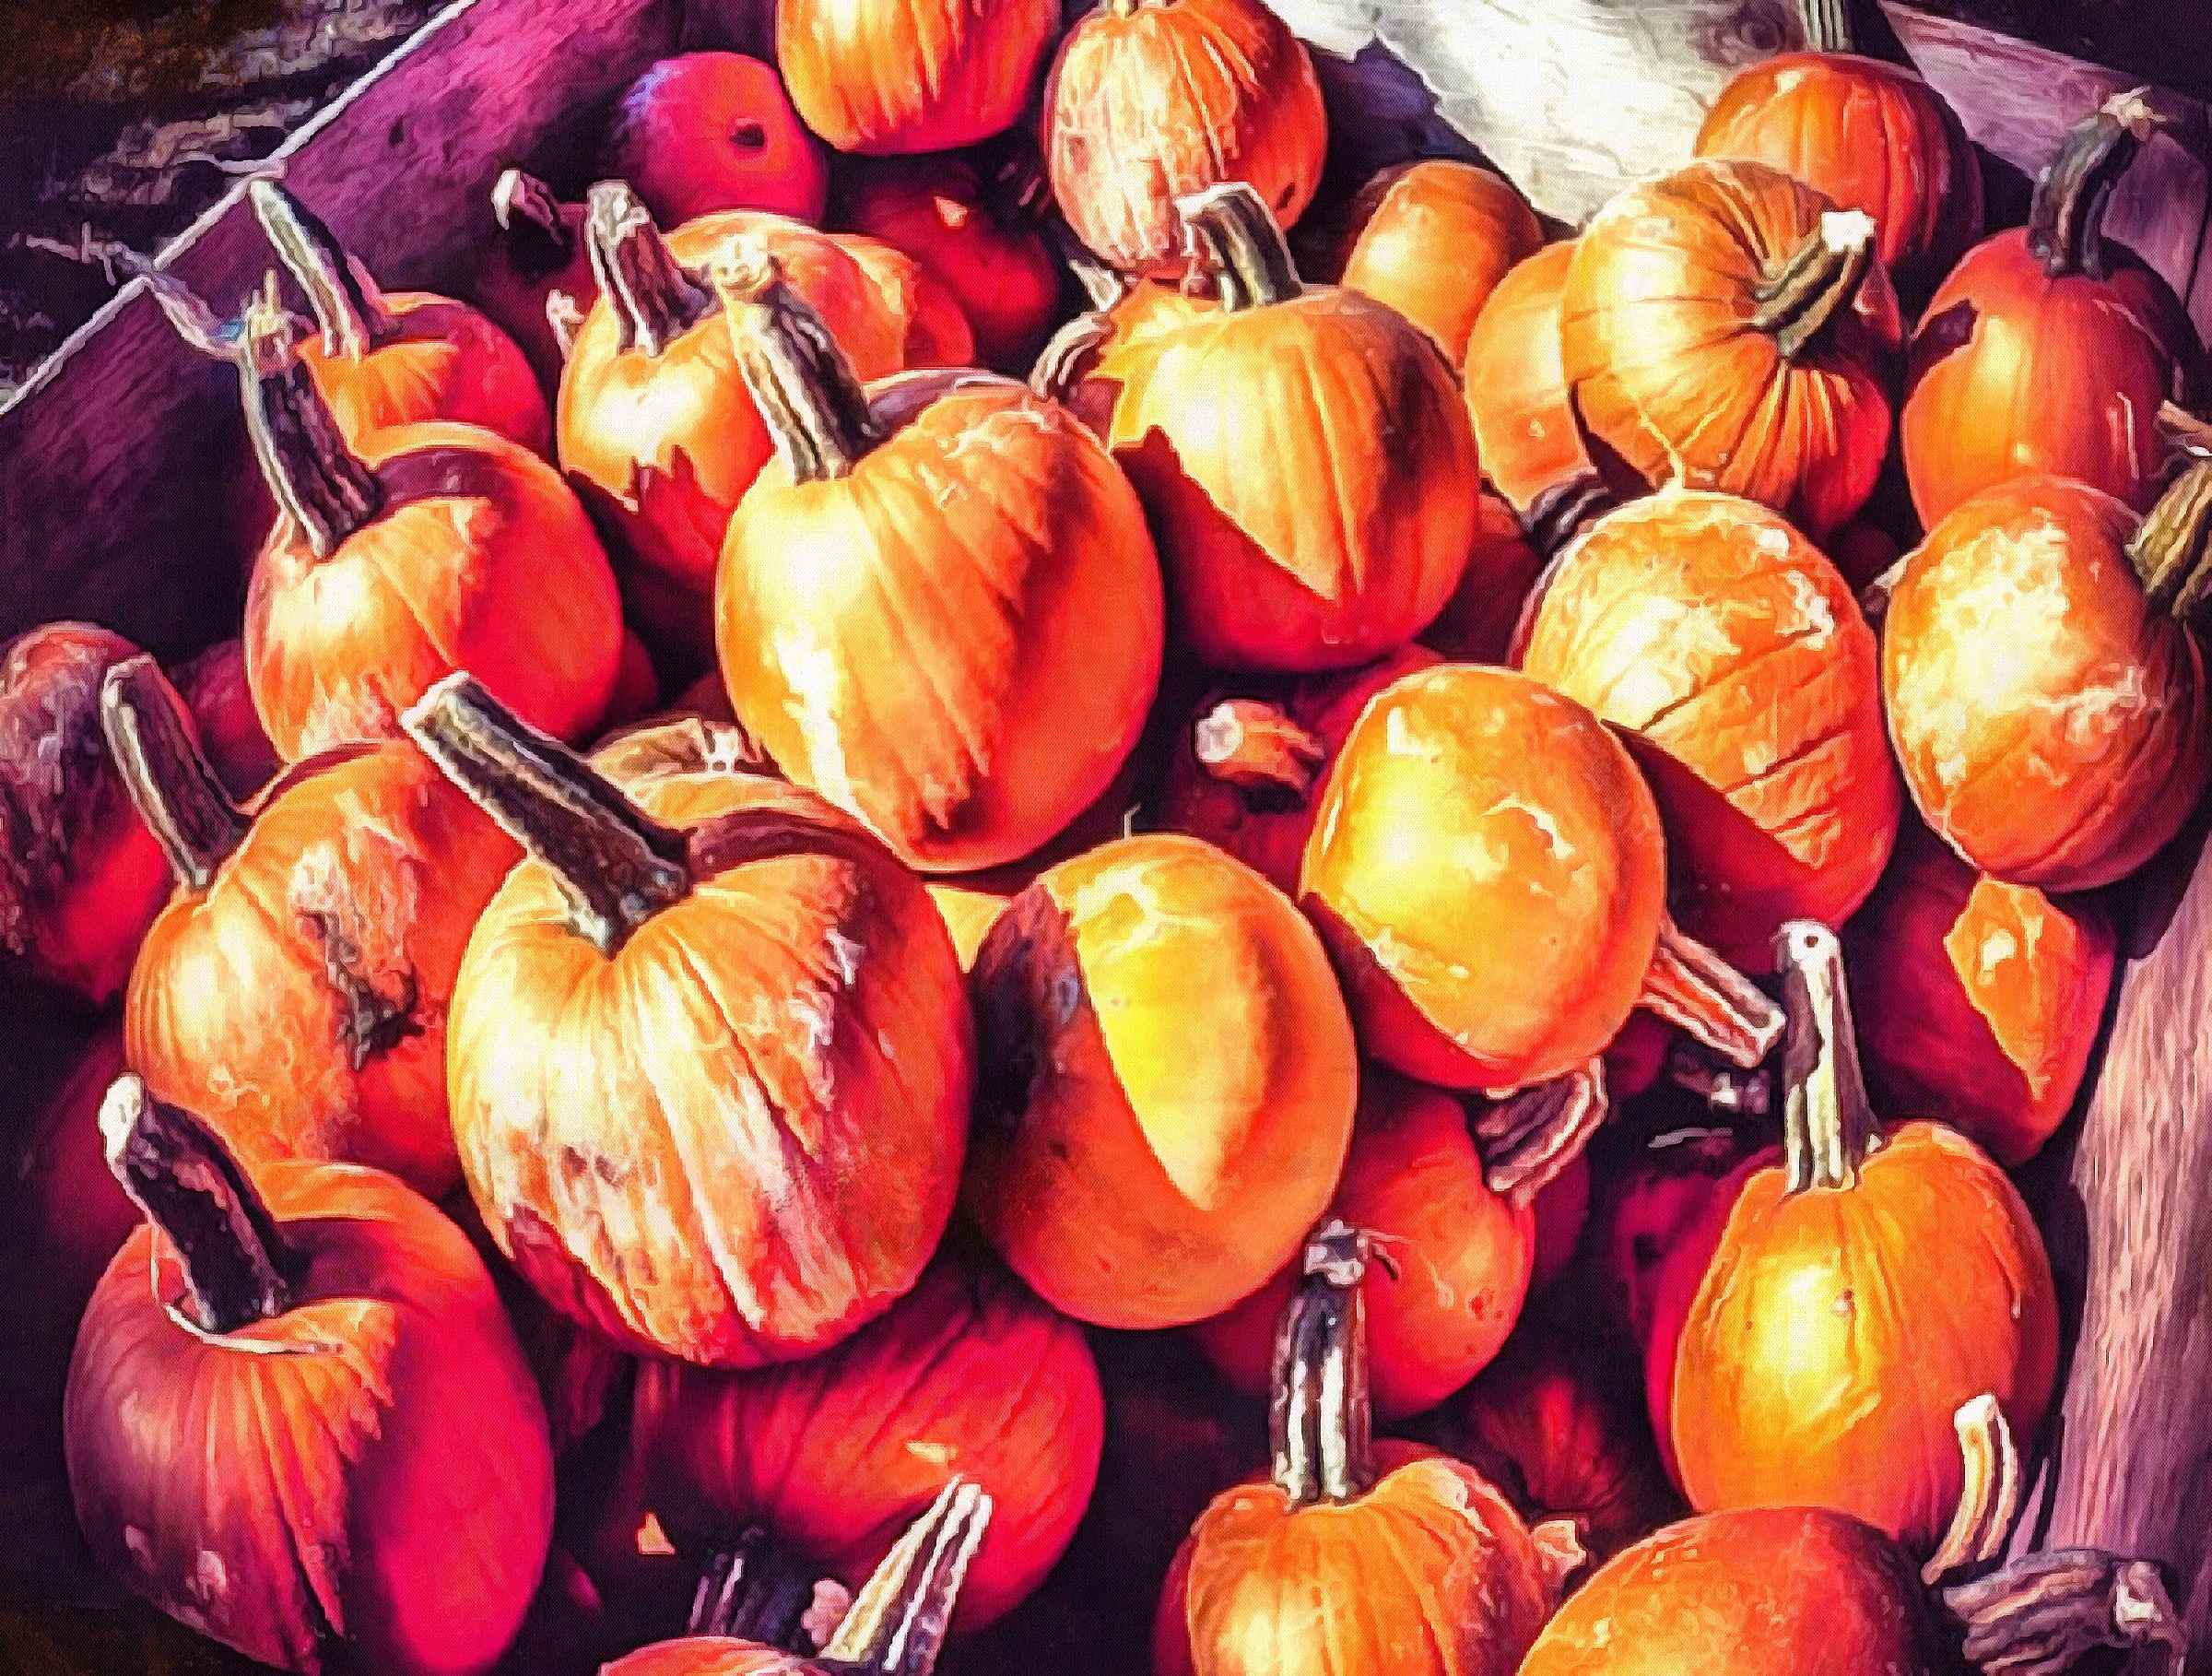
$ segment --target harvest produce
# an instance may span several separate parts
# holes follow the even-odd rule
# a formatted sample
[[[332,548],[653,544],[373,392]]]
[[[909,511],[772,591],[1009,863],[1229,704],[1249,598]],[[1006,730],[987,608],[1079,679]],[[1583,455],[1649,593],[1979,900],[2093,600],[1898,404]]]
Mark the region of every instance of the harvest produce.
[[[829,174],[821,147],[800,122],[773,65],[735,52],[699,52],[664,59],[648,69],[621,97],[610,124],[606,159],[607,172],[630,183],[657,220],[674,226],[716,211],[744,209],[767,211],[818,223],[826,206]]]
[[[1383,171],[1363,186],[1352,203],[1350,238],[1338,276],[1340,284],[1388,305],[1427,331],[1457,370],[1465,371],[1470,334],[1487,301],[1507,272],[1536,251],[1544,237],[1534,213],[1510,183],[1486,169],[1445,159],[1430,159]]]

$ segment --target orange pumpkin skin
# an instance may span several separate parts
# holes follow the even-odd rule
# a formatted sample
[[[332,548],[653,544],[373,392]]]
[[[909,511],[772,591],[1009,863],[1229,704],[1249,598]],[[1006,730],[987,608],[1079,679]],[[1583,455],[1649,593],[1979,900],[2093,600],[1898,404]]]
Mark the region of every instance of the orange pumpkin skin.
[[[1216,1314],[1259,1288],[1292,1254],[1334,1192],[1350,1138],[1358,1080],[1351,1030],[1319,941],[1290,903],[1251,869],[1194,839],[1166,834],[1119,840],[1050,869],[1012,903],[984,940],[971,978],[985,1065],[994,1068],[982,1091],[965,1197],[969,1211],[1010,1266],[1057,1309],[1095,1325],[1146,1328],[1186,1324]]]
[[[1002,0],[990,6],[955,0],[780,0],[775,18],[776,59],[794,106],[813,132],[840,151],[877,154],[950,150],[978,143],[1014,124],[1028,100],[1059,13],[1053,0]]]
[[[958,299],[937,276],[907,253],[887,242],[862,234],[833,234],[838,244],[862,266],[879,293],[885,313],[895,324],[900,345],[899,366],[909,369],[966,368],[977,359],[972,330]]]
[[[959,1624],[973,1630],[999,1617],[1032,1592],[1065,1550],[1090,1496],[1102,1445],[1103,1407],[1097,1369],[1082,1332],[993,1265],[943,1257],[884,1316],[822,1356],[758,1372],[724,1375],[657,1361],[641,1368],[630,1430],[649,1505],[675,1540],[724,1540],[755,1525],[856,1588],[955,1473],[976,1481],[994,1497],[997,1508],[961,1591]]]
[[[1764,502],[1816,538],[1845,524],[1871,494],[1887,450],[1892,417],[1887,367],[1901,334],[1894,295],[1877,261],[1794,357],[1785,353],[1781,327],[1762,327],[1760,288],[1808,242],[1851,230],[1822,195],[1765,164],[1706,160],[1618,195],[1581,234],[1563,283],[1560,305],[1562,366],[1583,428],[1646,483],[1719,490]]]
[[[1624,730],[1657,796],[1672,844],[1672,906],[1683,928],[1747,971],[1771,968],[1776,927],[1797,916],[1841,924],[1873,890],[1893,844],[1901,798],[1884,729],[1876,639],[1834,566],[1773,512],[1731,496],[1666,491],[1617,510],[1592,526],[1553,573],[1535,618],[1521,667]]]
[[[1562,358],[1559,314],[1561,293],[1575,250],[1572,241],[1545,246],[1521,261],[1497,281],[1470,331],[1465,362],[1466,400],[1485,473],[1516,513],[1530,516],[1544,495],[1595,473],[1571,397]]]
[[[359,356],[328,346],[318,334],[302,338],[299,353],[347,438],[358,445],[382,430],[433,422],[477,426],[536,454],[549,454],[551,436],[547,406],[535,374],[520,347],[480,312],[465,303],[430,292],[397,291],[381,294],[394,328]]]
[[[212,645],[177,668],[171,678],[193,714],[202,748],[231,797],[250,797],[276,776],[281,765],[253,708],[241,641],[235,638]]]
[[[1816,189],[1841,208],[1864,210],[1877,223],[1877,254],[1903,289],[1924,296],[1982,234],[1983,193],[1979,161],[1958,116],[1944,98],[1911,70],[1849,52],[1806,52],[1783,54],[1741,69],[1721,91],[1696,137],[1695,156],[1768,163]]]
[[[1427,1410],[1479,1373],[1507,1341],[1528,1290],[1535,1245],[1535,1215],[1488,1186],[1465,1110],[1453,1096],[1384,1075],[1367,1081],[1342,1179],[1328,1211],[1372,1236],[1395,1275],[1375,1261],[1364,1280],[1371,1387],[1375,1412],[1386,1420]],[[1194,1327],[1192,1334],[1233,1389],[1264,1398],[1270,1383],[1276,1330],[1297,1281],[1288,1269],[1225,1314]]]
[[[1320,180],[1327,136],[1321,88],[1307,47],[1262,0],[1108,0],[1078,21],[1062,42],[1044,88],[1042,126],[1044,154],[1054,197],[1080,241],[1113,268],[1131,273],[1181,270],[1185,256],[1176,199],[1230,181],[1249,183],[1285,229],[1304,214]]]
[[[1962,1131],[2009,1169],[2026,1163],[2054,1133],[2073,1105],[2099,1032],[2113,975],[2115,947],[2111,923],[2094,901],[2057,902],[2033,887],[2010,885],[1979,875],[1941,844],[1915,827],[1872,900],[1845,930],[1867,1075],[1877,1102],[1893,1109],[1924,1111]]]
[[[828,196],[828,166],[820,146],[801,122],[773,66],[736,52],[710,51],[682,53],[656,62],[630,85],[617,104],[609,136],[608,172],[629,183],[660,222],[673,226],[715,211],[764,210],[810,223],[820,220]]]
[[[1513,642],[1531,592],[1544,569],[1544,559],[1528,538],[1512,507],[1500,497],[1486,491],[1478,499],[1476,538],[1459,584],[1441,613],[1421,634],[1421,643],[1452,662],[1512,664]]]
[[[1614,1557],[1575,1593],[1546,1627],[1521,1667],[1521,1676],[1677,1676],[1690,1670],[1726,1670],[1730,1676],[1944,1676],[1955,1667],[1930,1613],[1914,1565],[1897,1544],[1858,1520],[1824,1509],[1765,1507],[1712,1514],[1674,1524]]]
[[[1510,183],[1489,170],[1454,159],[1430,159],[1397,166],[1372,178],[1353,200],[1350,240],[1337,282],[1395,309],[1428,333],[1457,370],[1466,369],[1469,337],[1478,316],[1504,274],[1538,250],[1544,236],[1532,209]]]
[[[1881,649],[1889,726],[1907,786],[1927,825],[1976,868],[2004,881],[2061,891],[2092,889],[2132,873],[2181,829],[2212,775],[2203,651],[2190,631],[2148,603],[2125,549],[2138,521],[2120,501],[2085,485],[2053,478],[2010,481],[1965,502],[1929,532],[1891,594]]]
[[[1706,1205],[1724,1182],[1733,1178],[1748,1155],[1748,1145],[1735,1130],[1724,1127],[1670,1129],[1650,1140],[1616,1170],[1602,1176],[1594,1187],[1590,1243],[1596,1302],[1639,1349],[1649,1343],[1666,1262],[1676,1245],[1701,1224]]]

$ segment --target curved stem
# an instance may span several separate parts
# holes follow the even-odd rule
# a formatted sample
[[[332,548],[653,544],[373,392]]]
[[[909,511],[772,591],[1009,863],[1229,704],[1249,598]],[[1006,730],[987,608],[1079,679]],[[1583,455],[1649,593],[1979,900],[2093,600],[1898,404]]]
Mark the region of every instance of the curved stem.
[[[329,353],[358,360],[394,332],[395,324],[373,278],[346,250],[328,227],[284,186],[264,176],[250,183],[248,195],[253,209],[279,261],[306,295]]]
[[[1851,14],[1851,0],[1797,0],[1797,9],[1806,50],[1815,52],[1841,53],[1856,52],[1857,46]]]
[[[1603,1056],[1595,1056],[1583,1067],[1491,1104],[1471,1124],[1485,1164],[1485,1179],[1492,1190],[1519,1203],[1530,1203],[1579,1157],[1611,1111]]]
[[[292,320],[275,301],[273,279],[268,291],[246,306],[239,360],[247,428],[256,460],[280,510],[299,526],[316,558],[328,558],[347,537],[373,519],[382,507],[382,489],[370,467],[350,451],[329,408],[296,354]]]
[[[2021,1464],[2010,1427],[1994,1393],[1982,1393],[1959,1408],[1953,1417],[1964,1465],[1962,1494],[1946,1535],[1922,1569],[1923,1581],[1933,1588],[1953,1571],[1987,1564],[2001,1553],[2019,1510],[2023,1490]]]
[[[507,239],[515,267],[531,279],[538,279],[565,268],[575,254],[575,234],[561,215],[561,207],[545,181],[511,167],[500,173],[490,195],[494,218]]]
[[[1749,1069],[1762,1062],[1783,1034],[1783,1013],[1754,983],[1710,948],[1685,934],[1669,918],[1663,921],[1653,961],[1638,1004],[1679,1028],[1739,1068]]]
[[[1594,467],[1541,491],[1520,519],[1524,533],[1541,556],[1553,561],[1588,526],[1620,505],[1620,499]]]
[[[1784,1134],[1788,1192],[1852,1187],[1865,1161],[1882,1144],[1882,1129],[1873,1112],[1863,1081],[1840,941],[1829,927],[1809,919],[1786,923],[1776,937],[1788,1025],[1783,1049]]]
[[[1096,366],[1105,348],[1114,339],[1115,328],[1108,314],[1096,310],[1077,315],[1062,327],[1041,351],[1027,382],[1033,393],[1065,404]]]
[[[1751,318],[1752,326],[1773,336],[1783,356],[1794,360],[1812,348],[1830,323],[1854,300],[1875,261],[1877,226],[1872,218],[1858,209],[1823,212],[1818,225],[1791,254],[1782,266],[1757,288],[1759,304]]]
[[[1259,194],[1244,182],[1229,182],[1176,199],[1176,207],[1192,240],[1215,275],[1222,307],[1231,312],[1295,300],[1304,290],[1281,228]]]
[[[1369,1236],[1334,1219],[1311,1234],[1304,1248],[1300,1280],[1281,1319],[1276,1338],[1270,1409],[1271,1477],[1296,1507],[1348,1501],[1364,1493],[1372,1485],[1371,1425],[1362,1285],[1369,1251]]]
[[[2102,236],[2105,207],[2117,183],[2146,143],[2166,122],[2146,100],[2147,89],[2137,89],[2116,96],[2070,132],[2057,157],[2038,179],[2030,208],[2028,235],[2030,248],[2052,277],[2079,273],[2100,278],[2109,271]]]
[[[565,746],[527,726],[465,672],[436,682],[401,718],[402,726],[446,776],[553,874],[571,903],[572,929],[610,958],[652,916],[688,895],[692,884],[684,835],[650,820],[618,788]]]
[[[702,1566],[686,1631],[690,1635],[729,1637],[803,1654],[816,1653],[833,1635],[835,1624],[822,1625],[820,1609],[827,1592],[841,1622],[852,1601],[841,1587],[825,1578],[757,1526],[743,1532],[734,1544],[712,1554]]]
[[[994,1507],[994,1499],[974,1481],[956,1477],[946,1486],[929,1510],[913,1524],[863,1586],[849,1612],[821,1654],[821,1663],[873,1676],[928,1676],[940,1654],[967,1571],[987,1530]]]
[[[738,369],[794,482],[820,481],[847,476],[884,437],[858,376],[817,310],[786,282],[778,260],[748,242],[733,248],[715,266],[713,280],[727,314]]]
[[[195,893],[207,890],[222,862],[242,844],[250,824],[229,798],[213,767],[197,746],[187,725],[184,702],[150,655],[141,655],[110,668],[102,682],[100,717],[111,755],[135,807],[162,849],[181,886]]]
[[[1084,245],[1065,219],[1056,214],[1046,219],[1045,233],[1059,257],[1076,277],[1095,312],[1111,311],[1127,297],[1136,282],[1108,265]]]
[[[182,1313],[206,1332],[226,1333],[285,1312],[304,1269],[304,1259],[288,1242],[251,1183],[215,1134],[193,1115],[151,1097],[137,1075],[124,1074],[109,1088],[99,1118],[108,1164],[128,1197],[163,1233],[178,1257],[184,1284]]]
[[[584,234],[590,263],[600,291],[615,312],[620,329],[620,345],[655,358],[714,308],[714,295],[678,263],[642,202],[624,182],[600,182],[588,193]]]
[[[2100,1648],[2158,1649],[2167,1676],[2181,1676],[2187,1658],[2187,1639],[2160,1568],[2150,1561],[2124,1559],[2100,1551],[2078,1549],[2032,1553],[1982,1578],[1946,1588],[1940,1598],[1964,1631],[1962,1650],[1968,1661],[1988,1676],[2067,1676]]]
[[[2129,545],[2128,554],[2152,607],[2186,620],[2202,620],[2212,596],[2212,459],[2194,460],[2161,496]]]
[[[1259,699],[1232,698],[1221,700],[1194,723],[1192,735],[1194,758],[1212,778],[1243,790],[1277,793],[1291,798],[1302,798],[1311,794],[1316,776],[1328,760],[1325,742],[1293,719],[1281,706]]]

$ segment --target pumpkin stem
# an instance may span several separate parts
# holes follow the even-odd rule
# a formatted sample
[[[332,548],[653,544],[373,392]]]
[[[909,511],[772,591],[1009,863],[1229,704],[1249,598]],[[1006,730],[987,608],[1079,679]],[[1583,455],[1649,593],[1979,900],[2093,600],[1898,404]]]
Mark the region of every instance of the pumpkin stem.
[[[1865,1161],[1884,1140],[1863,1082],[1841,945],[1833,931],[1814,920],[1785,922],[1777,935],[1778,965],[1782,968],[1787,1026],[1783,1062],[1787,1192],[1851,1188]]]
[[[974,1481],[957,1477],[947,1483],[929,1510],[913,1524],[864,1585],[846,1617],[822,1652],[820,1662],[872,1676],[928,1676],[940,1654],[965,1576],[995,1509],[992,1496]]]
[[[2080,1667],[2099,1648],[2162,1649],[2159,1664],[2169,1676],[2181,1676],[2187,1658],[2187,1639],[2159,1565],[2148,1560],[2127,1560],[2096,1550],[2074,1549],[2030,1554],[1989,1575],[1942,1590],[1942,1602],[1964,1632],[1962,1650],[1970,1665],[2006,1676],[2061,1676]]]
[[[2128,547],[2128,553],[2151,605],[2184,620],[2203,620],[2212,598],[2212,460],[2194,459],[2155,504]]]
[[[471,676],[458,671],[433,685],[400,719],[403,727],[443,773],[552,874],[570,901],[572,928],[609,958],[651,917],[687,896],[692,885],[684,836],[650,820],[611,783],[568,748],[523,723]]]
[[[324,338],[326,352],[358,360],[397,328],[377,283],[338,241],[326,225],[279,183],[263,176],[251,182],[247,193],[254,214],[283,266],[306,295]]]
[[[180,1311],[203,1330],[221,1335],[285,1312],[304,1268],[304,1259],[287,1241],[255,1189],[218,1138],[194,1115],[152,1097],[138,1076],[125,1073],[110,1085],[99,1119],[108,1163],[125,1193],[175,1249],[184,1283]]]
[[[533,281],[564,268],[575,254],[574,233],[561,217],[559,205],[546,182],[513,167],[500,173],[490,195],[495,221],[505,235],[515,267]]]
[[[1771,1080],[1765,1067],[1746,1069],[1724,1062],[1701,1044],[1679,1038],[1670,1045],[1666,1067],[1667,1078],[1677,1086],[1700,1098],[1711,1110],[1733,1115],[1764,1118],[1772,1106]]]
[[[1620,498],[1593,468],[1545,490],[1534,500],[1521,520],[1524,532],[1541,556],[1556,561],[1564,549],[1589,525],[1620,505]]]
[[[2101,278],[2110,271],[2102,235],[2105,209],[2113,189],[2147,141],[2167,123],[2146,100],[2147,89],[2140,88],[2117,95],[2070,132],[2054,160],[2038,176],[2027,230],[2030,249],[2052,277],[2078,274]]]
[[[1136,282],[1101,260],[1084,244],[1062,217],[1054,215],[1045,223],[1045,232],[1059,257],[1077,281],[1095,312],[1111,311],[1129,295]]]
[[[1641,1006],[1678,1027],[1738,1068],[1749,1069],[1761,1063],[1784,1033],[1784,1014],[1754,983],[1709,947],[1685,934],[1670,919],[1664,919],[1653,958],[1640,1000]]]
[[[1230,312],[1292,301],[1304,290],[1280,225],[1260,195],[1245,182],[1228,182],[1176,199],[1176,208],[1194,246],[1198,247],[1216,277],[1218,300]]]
[[[2157,420],[2161,432],[2174,448],[2190,458],[2200,460],[2212,459],[2212,423],[2193,413],[2177,402],[2170,400],[2161,403]]]
[[[1277,793],[1295,800],[1310,795],[1317,773],[1326,761],[1327,749],[1323,740],[1298,723],[1278,705],[1259,698],[1223,698],[1194,723],[1192,735],[1194,758],[1212,778],[1245,791]]]
[[[830,1639],[851,1606],[852,1595],[832,1579],[826,1579],[758,1527],[746,1529],[733,1545],[713,1553],[702,1566],[686,1631],[691,1635],[729,1637],[803,1654],[816,1653]]]
[[[1589,1140],[1611,1112],[1603,1056],[1594,1056],[1585,1065],[1495,1102],[1475,1118],[1472,1127],[1485,1163],[1485,1176],[1490,1189],[1520,1204],[1530,1203],[1582,1154]]]
[[[1095,366],[1115,333],[1112,320],[1102,312],[1093,311],[1077,315],[1059,330],[1040,353],[1027,382],[1036,395],[1065,404]]]
[[[1340,1220],[1331,1220],[1310,1235],[1303,1251],[1301,1278],[1280,1320],[1275,1344],[1270,1413],[1272,1479],[1296,1506],[1351,1501],[1372,1485],[1371,1425],[1362,1286],[1371,1238]]]
[[[567,291],[556,289],[550,292],[546,299],[545,311],[547,321],[554,337],[558,354],[564,364],[572,355],[576,338],[584,322],[585,313],[578,299]]]
[[[1830,322],[1855,299],[1875,262],[1877,223],[1862,210],[1832,210],[1822,213],[1818,226],[1802,242],[1781,266],[1756,289],[1759,304],[1751,318],[1752,326],[1773,336],[1781,354],[1793,360],[1811,348]]]
[[[1818,53],[1848,53],[1857,51],[1855,33],[1851,16],[1851,0],[1797,0],[1797,10],[1806,50]]]
[[[179,883],[190,892],[205,892],[223,861],[242,844],[250,824],[232,802],[186,724],[183,702],[150,655],[140,655],[110,669],[102,683],[100,718],[109,750],[132,802],[162,849]]]
[[[334,417],[296,353],[293,319],[276,303],[272,275],[266,291],[247,304],[242,318],[243,343],[238,358],[248,432],[259,466],[282,513],[298,525],[316,558],[328,558],[349,536],[371,521],[382,507],[382,490],[371,468],[349,450]]]
[[[595,183],[588,193],[584,234],[589,260],[602,296],[607,299],[618,324],[620,347],[657,358],[680,336],[713,311],[713,294],[677,261],[644,205],[626,183],[612,181]]]
[[[1922,1569],[1923,1581],[1932,1588],[1953,1571],[1987,1564],[2000,1554],[2019,1508],[2023,1491],[2021,1464],[2010,1427],[1994,1393],[1983,1393],[1958,1408],[1953,1418],[1965,1468],[1962,1494],[1946,1536]]]
[[[779,260],[749,242],[731,250],[714,267],[713,280],[727,313],[739,371],[794,482],[820,481],[846,477],[886,434],[873,415],[863,384],[818,311],[786,281]]]

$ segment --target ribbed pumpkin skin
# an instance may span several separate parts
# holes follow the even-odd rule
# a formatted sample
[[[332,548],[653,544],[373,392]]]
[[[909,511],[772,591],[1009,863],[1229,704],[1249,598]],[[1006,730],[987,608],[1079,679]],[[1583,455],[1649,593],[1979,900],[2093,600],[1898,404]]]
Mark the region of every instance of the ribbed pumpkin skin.
[[[715,595],[720,661],[738,718],[785,772],[861,819],[911,865],[939,872],[989,868],[1037,850],[1100,796],[1136,742],[1158,681],[1164,626],[1158,563],[1136,498],[1097,440],[1066,410],[1006,380],[977,378],[925,400],[843,478],[795,483],[784,463],[771,464],[731,523]]]
[[[1526,514],[1543,493],[1594,470],[1570,395],[1560,343],[1559,301],[1575,248],[1572,241],[1544,246],[1500,277],[1470,331],[1465,360],[1465,395],[1485,473],[1515,511]]]
[[[1343,289],[1312,288],[1291,301],[1207,315],[1152,338],[1125,359],[1108,437],[1147,505],[1174,594],[1180,629],[1201,660],[1219,667],[1301,671],[1347,667],[1374,659],[1414,637],[1440,613],[1461,577],[1477,534],[1477,463],[1471,428],[1450,370],[1421,332],[1384,305]]]
[[[398,426],[435,422],[477,425],[541,455],[548,454],[552,434],[547,404],[535,374],[520,347],[477,308],[434,293],[399,291],[381,294],[397,329],[358,359],[326,350],[320,333],[301,337],[298,352],[347,440],[357,444],[378,431]]]
[[[1577,239],[1561,293],[1562,364],[1582,424],[1647,483],[1721,490],[1769,504],[1816,538],[1845,524],[1871,494],[1888,449],[1892,412],[1885,380],[1902,331],[1887,277],[1877,263],[1861,289],[1855,310],[1841,310],[1820,339],[1794,361],[1784,358],[1774,336],[1753,325],[1760,282],[1818,230],[1831,204],[1818,192],[1763,164],[1705,160],[1618,195]]]
[[[775,9],[776,59],[793,101],[812,131],[840,151],[898,154],[947,150],[976,144],[1011,126],[1021,115],[1060,12],[1054,0],[780,0]]]
[[[1456,370],[1467,365],[1469,334],[1505,272],[1537,251],[1543,232],[1527,203],[1507,180],[1488,170],[1455,159],[1433,159],[1398,166],[1371,179],[1354,200],[1351,238],[1338,282],[1395,309],[1428,333]]]
[[[1890,596],[1881,653],[1889,727],[1907,787],[1927,825],[1975,867],[2001,879],[2056,891],[2091,890],[2132,873],[2182,828],[2212,774],[2204,652],[2193,633],[2148,604],[2125,551],[2137,522],[2124,503],[2084,484],[2051,478],[2015,480],[1967,502],[1928,533]]]
[[[629,1346],[711,1365],[750,1366],[820,1351],[890,1305],[919,1276],[948,1218],[960,1163],[971,1072],[971,1040],[956,958],[928,897],[877,844],[809,794],[751,775],[677,773],[630,786],[648,817],[689,832],[695,884],[689,896],[656,915],[609,960],[569,928],[567,903],[546,868],[525,859],[482,915],[456,983],[448,1032],[453,1131],[472,1193],[499,1247],[551,1303]]]
[[[1185,256],[1176,198],[1231,181],[1249,183],[1287,229],[1303,214],[1321,178],[1327,124],[1319,83],[1308,49],[1262,0],[1141,0],[1125,17],[1102,5],[1080,20],[1062,42],[1044,89],[1042,124],[1044,153],[1054,197],[1081,242],[1116,269],[1135,273],[1181,269]]]
[[[1104,1412],[1097,1369],[1082,1331],[992,1264],[945,1257],[888,1313],[824,1355],[771,1369],[727,1375],[654,1361],[641,1368],[630,1432],[650,1505],[671,1534],[712,1542],[756,1525],[856,1588],[955,1472],[979,1483],[996,1503],[991,1524],[961,1590],[958,1622],[966,1630],[990,1623],[1028,1596],[1062,1555],[1088,1502],[1100,1458]]]
[[[1817,1509],[1773,1507],[1697,1517],[1669,1527],[1613,1558],[1576,1592],[1545,1629],[1521,1668],[1520,1676],[1678,1676],[1706,1670],[1746,1676],[1945,1676],[1955,1667],[1934,1623],[1912,1564],[1895,1543],[1853,1518]]]
[[[1681,927],[1747,972],[1771,969],[1775,930],[1792,917],[1840,925],[1873,890],[1893,843],[1901,799],[1882,717],[1876,639],[1834,566],[1776,513],[1732,496],[1665,491],[1613,512],[1592,527],[1553,574],[1521,665],[1625,731],[1657,795],[1671,841],[1670,900]]]

